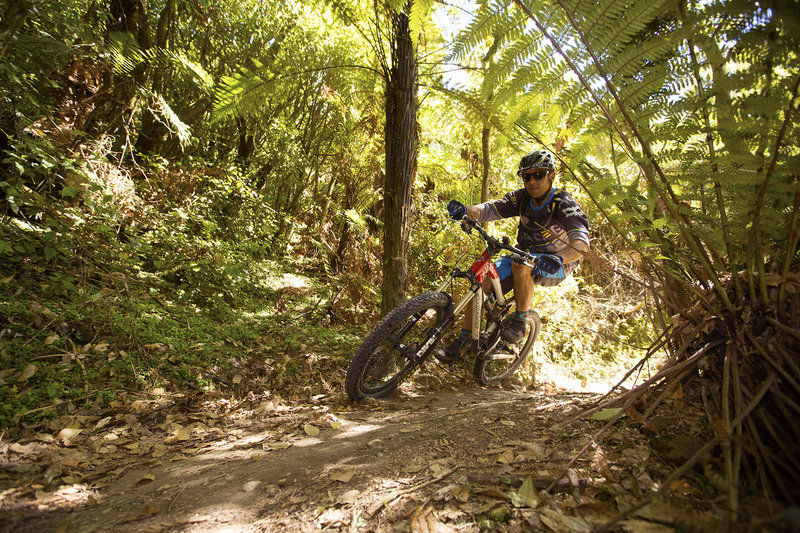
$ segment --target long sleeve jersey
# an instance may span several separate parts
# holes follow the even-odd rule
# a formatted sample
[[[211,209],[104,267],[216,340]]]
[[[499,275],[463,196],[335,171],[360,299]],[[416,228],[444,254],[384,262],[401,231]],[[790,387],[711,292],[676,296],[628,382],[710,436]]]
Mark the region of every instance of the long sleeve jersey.
[[[553,189],[544,203],[540,206],[536,206],[524,188],[506,194],[502,199],[486,202],[479,205],[481,212],[479,221],[484,222],[517,216],[520,217],[517,238],[519,248],[541,253],[558,253],[568,248],[570,240],[580,240],[589,245],[589,220],[577,202],[566,191]]]

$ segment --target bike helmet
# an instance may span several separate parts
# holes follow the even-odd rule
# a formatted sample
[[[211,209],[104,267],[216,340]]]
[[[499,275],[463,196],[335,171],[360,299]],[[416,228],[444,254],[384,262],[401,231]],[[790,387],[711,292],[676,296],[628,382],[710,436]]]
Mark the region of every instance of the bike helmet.
[[[520,175],[524,171],[531,169],[545,168],[551,171],[555,170],[555,159],[552,153],[546,150],[535,150],[521,158],[517,174]]]

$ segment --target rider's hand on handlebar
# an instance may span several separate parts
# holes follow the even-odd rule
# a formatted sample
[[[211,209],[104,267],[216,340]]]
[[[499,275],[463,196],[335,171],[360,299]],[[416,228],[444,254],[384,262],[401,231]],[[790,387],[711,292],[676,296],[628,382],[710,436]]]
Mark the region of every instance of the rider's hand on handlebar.
[[[452,200],[447,204],[447,209],[450,216],[453,220],[459,221],[466,216],[467,211],[465,206],[457,200]]]
[[[541,255],[537,263],[537,267],[539,271],[549,274],[556,274],[563,265],[563,259],[559,256],[554,254]]]

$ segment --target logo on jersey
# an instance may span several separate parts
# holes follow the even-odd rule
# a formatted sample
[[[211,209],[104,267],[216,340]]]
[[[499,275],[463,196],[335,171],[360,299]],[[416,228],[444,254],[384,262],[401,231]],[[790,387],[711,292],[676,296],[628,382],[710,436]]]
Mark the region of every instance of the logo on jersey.
[[[564,208],[562,211],[565,217],[580,216],[584,216],[584,213],[578,205],[574,205]]]

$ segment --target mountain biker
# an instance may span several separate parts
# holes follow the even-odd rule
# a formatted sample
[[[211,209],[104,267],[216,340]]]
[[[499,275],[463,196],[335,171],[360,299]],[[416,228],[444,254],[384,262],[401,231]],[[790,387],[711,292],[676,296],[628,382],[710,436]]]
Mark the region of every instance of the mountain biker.
[[[511,255],[504,256],[495,262],[504,293],[513,287],[516,311],[501,333],[502,339],[509,343],[518,343],[525,337],[525,325],[535,285],[555,286],[575,270],[580,259],[589,249],[589,220],[579,205],[567,191],[552,188],[556,173],[555,158],[548,150],[535,150],[521,158],[517,172],[525,187],[509,193],[500,199],[466,207],[454,199],[447,206],[451,218],[458,220],[465,216],[484,222],[513,217],[520,217],[517,238],[517,247],[542,256],[535,269],[523,264],[513,263]],[[436,354],[436,358],[443,362],[453,362],[459,359],[471,334],[471,301],[465,312],[461,330],[454,340]]]

